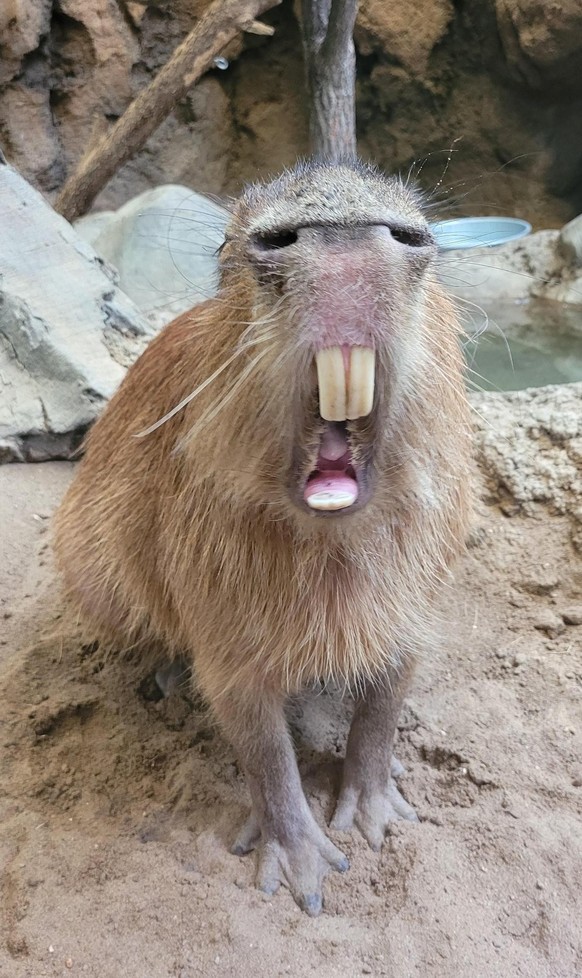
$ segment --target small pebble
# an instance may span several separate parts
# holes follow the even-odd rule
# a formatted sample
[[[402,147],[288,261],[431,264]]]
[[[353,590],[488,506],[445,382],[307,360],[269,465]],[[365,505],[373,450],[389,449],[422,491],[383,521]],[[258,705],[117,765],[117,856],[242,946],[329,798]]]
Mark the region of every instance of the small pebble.
[[[571,607],[562,611],[562,618],[565,624],[571,626],[575,626],[582,625],[582,606],[578,606],[576,607]]]
[[[549,569],[541,567],[537,573],[531,577],[523,580],[517,585],[520,589],[534,595],[548,595],[559,586],[560,580],[557,574],[553,571]]]
[[[71,958],[67,958],[65,961],[65,966],[69,969],[71,969],[73,966],[73,961]]]
[[[515,502],[508,502],[510,501],[500,503],[500,508],[504,515],[510,518],[519,514],[520,512],[520,506]]]
[[[548,611],[538,617],[533,623],[533,627],[538,630],[543,631],[551,638],[555,638],[566,630],[566,626],[563,620],[551,611]]]

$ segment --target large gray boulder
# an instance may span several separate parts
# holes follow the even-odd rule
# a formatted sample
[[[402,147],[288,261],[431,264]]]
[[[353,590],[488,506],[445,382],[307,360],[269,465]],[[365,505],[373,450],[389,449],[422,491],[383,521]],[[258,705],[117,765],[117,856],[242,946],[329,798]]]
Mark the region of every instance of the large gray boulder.
[[[39,460],[68,457],[122,380],[127,366],[138,356],[155,331],[116,284],[114,272],[53,208],[12,168],[0,159],[0,384],[0,461]]]
[[[155,327],[164,325],[181,313],[215,294],[218,283],[218,249],[224,238],[224,231],[229,215],[225,208],[183,186],[165,185],[145,192],[128,202],[117,211],[91,214],[76,222],[75,228],[118,273],[120,286]]]
[[[452,294],[471,304],[482,306],[486,312],[493,302],[508,301],[519,303],[532,298],[549,299],[582,306],[582,269],[572,240],[575,236],[576,227],[573,221],[574,231],[567,232],[568,224],[562,231],[544,230],[504,245],[445,252],[442,258],[440,275],[443,282]]]

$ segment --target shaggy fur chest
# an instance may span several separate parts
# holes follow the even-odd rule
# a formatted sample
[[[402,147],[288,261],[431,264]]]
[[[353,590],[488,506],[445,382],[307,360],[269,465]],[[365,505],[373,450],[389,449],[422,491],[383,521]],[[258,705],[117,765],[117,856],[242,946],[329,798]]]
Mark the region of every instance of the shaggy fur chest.
[[[193,647],[197,670],[204,672],[205,684],[224,691],[246,685],[256,688],[257,675],[265,685],[291,693],[319,679],[332,680],[352,688],[398,661],[407,642],[402,639],[415,603],[414,588],[385,548],[374,553],[348,553],[344,548],[324,551],[311,541],[295,542],[271,537],[268,541],[250,532],[244,535],[224,533],[220,546],[206,547],[194,575],[189,567],[189,587],[180,573],[173,574],[174,604],[179,613],[180,640]]]

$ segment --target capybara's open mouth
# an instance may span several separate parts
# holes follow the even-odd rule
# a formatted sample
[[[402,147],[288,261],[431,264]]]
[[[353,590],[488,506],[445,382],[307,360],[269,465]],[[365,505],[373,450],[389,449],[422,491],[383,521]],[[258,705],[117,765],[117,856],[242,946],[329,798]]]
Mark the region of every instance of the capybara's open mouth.
[[[359,490],[357,474],[353,461],[346,423],[345,422],[325,422],[315,466],[308,476],[303,492],[303,499],[311,509],[321,512],[337,512],[351,507],[358,500]]]
[[[303,502],[316,513],[341,513],[354,508],[358,502],[362,503],[364,464],[355,460],[350,435],[349,423],[368,416],[373,410],[375,387],[375,353],[371,348],[345,345],[321,349],[316,356],[320,423],[323,422],[315,465],[308,475],[303,488]]]

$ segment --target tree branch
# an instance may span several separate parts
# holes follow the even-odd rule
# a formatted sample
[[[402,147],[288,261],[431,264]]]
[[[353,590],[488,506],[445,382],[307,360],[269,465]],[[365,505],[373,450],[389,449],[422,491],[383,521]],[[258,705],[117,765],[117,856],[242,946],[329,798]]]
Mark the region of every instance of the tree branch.
[[[256,31],[256,17],[278,4],[282,0],[214,0],[191,32],[179,46],[152,82],[139,94],[112,128],[83,158],[57,197],[55,209],[70,221],[87,211],[96,197],[120,166],[141,149],[149,137],[205,71],[211,67],[214,59],[239,32],[252,25]]]
[[[353,33],[359,0],[302,0],[302,18],[304,50],[308,88],[311,102],[310,126],[311,151],[316,155],[331,159],[356,155],[355,112],[355,50],[353,42]]]
[[[329,15],[327,32],[323,47],[322,54],[329,64],[336,62],[340,59],[349,56],[349,52],[354,50],[353,41],[353,35],[358,7],[358,0],[332,0],[331,11]]]

